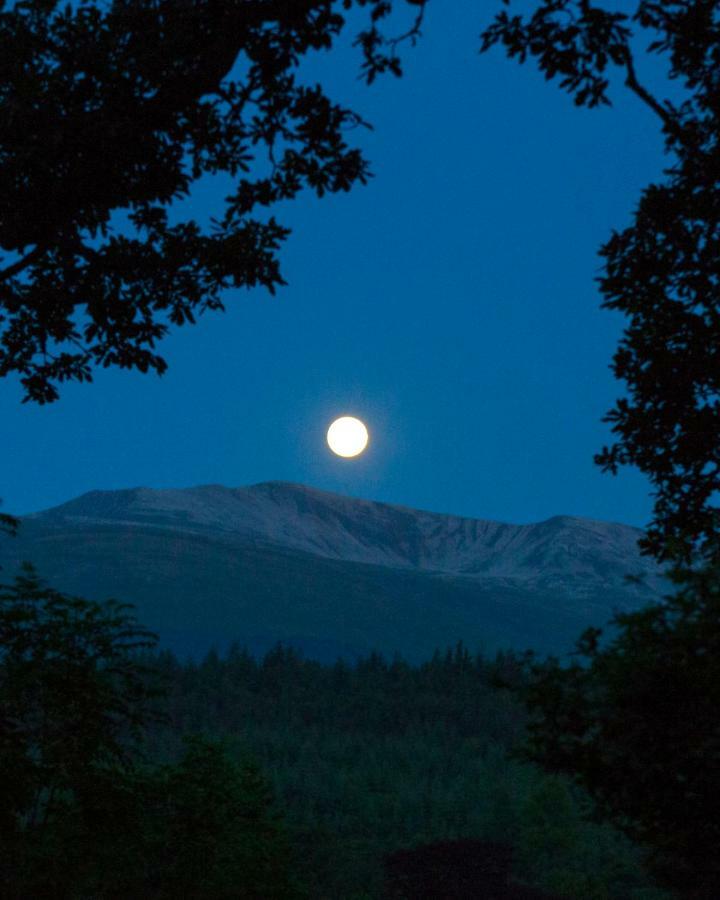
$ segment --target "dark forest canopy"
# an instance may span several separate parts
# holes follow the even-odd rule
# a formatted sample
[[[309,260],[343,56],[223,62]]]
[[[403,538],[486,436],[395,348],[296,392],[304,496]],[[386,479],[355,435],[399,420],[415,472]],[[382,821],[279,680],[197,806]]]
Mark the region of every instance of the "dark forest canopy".
[[[224,657],[211,651],[202,661],[182,663],[167,652],[156,659],[169,690],[167,710],[171,719],[151,736],[156,752],[172,756],[180,751],[179,734],[197,729],[215,737],[231,737],[253,752],[273,781],[293,846],[298,849],[298,870],[314,898],[379,898],[385,855],[413,847],[412,866],[401,873],[390,863],[386,871],[388,896],[408,877],[442,876],[443,862],[437,858],[435,841],[450,841],[442,858],[462,856],[468,848],[461,839],[473,839],[467,859],[456,876],[457,897],[480,896],[498,860],[484,841],[500,841],[512,858],[506,897],[545,896],[520,885],[521,881],[566,898],[658,900],[665,896],[642,871],[642,852],[613,829],[586,822],[587,798],[566,780],[548,775],[507,755],[524,735],[526,714],[519,700],[498,683],[520,687],[527,676],[523,656],[508,652],[489,658],[472,654],[460,643],[417,665],[376,653],[352,663],[321,664],[281,644],[257,659],[235,644]]]
[[[598,643],[600,629],[590,629],[577,644],[584,663],[562,668],[556,665],[537,667],[533,678],[519,690],[532,714],[526,756],[552,772],[567,774],[591,793],[602,816],[651,848],[651,870],[682,897],[711,899],[720,895],[720,866],[717,853],[720,834],[716,810],[720,804],[720,727],[717,720],[720,690],[720,572],[708,570],[683,575],[681,591],[641,611],[616,615],[617,635],[602,649]]]
[[[183,0],[115,0],[110,5],[84,0],[71,6],[48,0],[25,0],[0,11],[0,320],[4,327],[0,343],[0,376],[18,372],[27,400],[44,403],[58,399],[58,383],[69,380],[90,381],[93,366],[115,366],[162,373],[167,365],[155,348],[170,326],[193,322],[200,312],[223,309],[223,289],[261,286],[272,292],[283,283],[277,253],[289,231],[268,214],[268,207],[308,190],[320,196],[364,183],[370,175],[367,160],[348,141],[348,132],[365,124],[357,114],[334,103],[322,85],[303,85],[296,72],[305,54],[332,48],[354,6],[366,14],[365,27],[356,35],[361,73],[368,82],[386,70],[400,74],[397,44],[417,34],[424,9],[406,9],[397,38],[385,37],[379,27],[392,11],[384,0]],[[231,175],[236,185],[207,233],[192,219],[169,225],[169,205],[186,197],[199,177],[220,173]],[[127,214],[128,228],[117,234],[108,223],[115,213]]]
[[[418,666],[374,654],[354,664],[321,665],[279,645],[259,660],[234,645],[224,659],[212,651],[200,662],[180,662],[170,654],[156,652],[152,635],[140,628],[128,608],[85,600],[50,589],[29,569],[0,591],[0,766],[5,802],[0,819],[0,891],[4,897],[110,898],[153,897],[368,899],[382,895],[383,856],[405,848],[427,848],[412,855],[414,868],[440,865],[433,843],[450,840],[441,857],[464,850],[459,838],[474,839],[466,874],[481,885],[507,853],[497,854],[487,841],[501,842],[512,853],[512,876],[568,897],[659,899],[641,868],[641,852],[613,830],[583,822],[587,799],[567,782],[510,759],[507,754],[523,733],[526,713],[499,681],[517,685],[524,677],[522,658],[502,653],[492,660],[470,655],[461,644]],[[508,896],[539,896],[518,886]]]

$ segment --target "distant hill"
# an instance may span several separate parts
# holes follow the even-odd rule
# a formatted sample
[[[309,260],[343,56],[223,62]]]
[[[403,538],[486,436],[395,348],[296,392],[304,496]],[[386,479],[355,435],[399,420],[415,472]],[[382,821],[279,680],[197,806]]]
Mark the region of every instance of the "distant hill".
[[[26,558],[55,587],[93,599],[112,597],[135,604],[140,621],[160,632],[163,643],[183,652],[199,653],[235,639],[260,652],[278,640],[294,643],[310,656],[327,659],[379,650],[417,660],[461,639],[472,649],[532,648],[542,652],[567,653],[584,627],[604,624],[615,609],[632,610],[655,599],[664,585],[655,564],[637,553],[638,529],[563,515],[536,524],[519,526],[446,515],[336,495],[300,485],[272,481],[240,489],[213,485],[174,490],[93,491],[50,510],[23,517],[19,537],[0,539],[0,562],[6,580]],[[645,586],[625,582],[627,574],[645,576]]]

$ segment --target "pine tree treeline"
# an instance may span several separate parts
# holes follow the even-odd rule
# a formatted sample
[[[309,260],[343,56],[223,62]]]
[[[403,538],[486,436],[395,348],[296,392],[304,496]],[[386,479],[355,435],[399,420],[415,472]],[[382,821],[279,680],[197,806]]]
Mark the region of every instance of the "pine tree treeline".
[[[515,750],[527,732],[527,713],[512,689],[525,686],[532,655],[501,654],[489,661],[459,644],[418,666],[376,655],[326,666],[279,645],[259,660],[235,645],[223,659],[213,650],[200,662],[181,663],[170,653],[156,651],[156,637],[137,623],[128,606],[111,601],[96,603],[47,587],[28,563],[12,585],[0,585],[0,779],[4,801],[0,818],[0,895],[5,898],[51,897],[56,900],[186,897],[237,900],[365,900],[402,894],[406,878],[447,880],[443,872],[458,855],[467,860],[467,872],[453,871],[454,882],[480,884],[506,877],[495,865],[509,851],[508,888],[496,897],[582,897],[588,900],[654,900],[660,896],[642,873],[640,851],[611,828],[587,824],[588,799],[566,779],[546,774],[517,758]],[[421,900],[412,890],[405,900]]]
[[[200,663],[181,663],[168,651],[157,658],[157,666],[170,686],[170,708],[175,727],[192,731],[205,728],[226,733],[240,731],[251,722],[283,722],[290,726],[328,728],[343,732],[361,731],[391,735],[426,729],[464,737],[476,735],[481,722],[484,737],[505,744],[518,736],[526,720],[520,706],[493,688],[501,671],[504,680],[522,676],[521,658],[504,652],[491,662],[470,653],[462,643],[443,652],[437,651],[431,661],[413,667],[398,655],[390,661],[377,652],[352,664],[340,659],[332,666],[304,658],[291,647],[279,644],[259,660],[235,643],[223,659],[212,649]]]
[[[192,731],[235,743],[238,753],[250,752],[270,779],[287,827],[299,876],[313,898],[360,900],[383,895],[383,859],[395,852],[436,842],[468,838],[499,841],[512,847],[514,878],[558,896],[591,900],[653,900],[663,897],[642,872],[640,851],[613,829],[585,822],[589,799],[569,782],[512,758],[512,751],[526,734],[527,712],[512,691],[499,685],[519,686],[527,676],[527,657],[507,651],[489,660],[459,644],[417,666],[376,653],[352,663],[342,661],[329,665],[304,658],[292,648],[278,645],[259,660],[236,644],[222,657],[213,650],[200,661],[180,662],[168,651],[153,658],[168,691],[169,723],[154,730],[151,743],[155,756],[172,761],[180,751],[180,734]]]
[[[280,644],[258,660],[235,644],[223,659],[213,650],[200,662],[180,662],[169,652],[158,652],[155,635],[138,625],[128,605],[84,600],[50,588],[28,563],[11,585],[0,585],[0,778],[4,803],[0,817],[0,894],[4,898],[50,897],[65,900],[184,897],[237,900],[359,900],[402,895],[405,879],[444,881],[452,859],[466,858],[467,872],[453,871],[454,883],[479,885],[508,876],[508,887],[496,897],[582,897],[591,900],[649,900],[660,897],[642,873],[640,851],[611,828],[587,824],[588,799],[567,780],[547,774],[517,758],[515,750],[527,733],[527,714],[516,694],[530,676],[532,654],[501,653],[489,661],[458,644],[419,666],[374,654],[353,663],[320,664]],[[505,855],[506,847],[513,866],[496,870]],[[421,900],[412,890],[405,900]]]

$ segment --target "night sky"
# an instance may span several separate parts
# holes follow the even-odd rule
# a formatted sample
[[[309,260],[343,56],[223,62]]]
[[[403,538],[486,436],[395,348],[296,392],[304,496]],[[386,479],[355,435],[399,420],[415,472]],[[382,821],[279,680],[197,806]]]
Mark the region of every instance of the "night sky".
[[[374,132],[356,132],[376,176],[367,187],[320,200],[307,196],[274,211],[293,231],[280,256],[288,284],[274,298],[262,290],[227,292],[227,313],[215,313],[172,333],[159,348],[170,365],[165,376],[99,371],[92,385],[61,386],[61,400],[49,406],[21,405],[20,384],[7,378],[0,387],[2,511],[18,514],[41,510],[93,489],[184,487],[212,483],[237,486],[270,480],[298,482],[341,493],[438,511],[520,524],[563,514],[645,525],[651,506],[647,481],[638,474],[602,475],[591,459],[610,435],[601,418],[622,391],[608,367],[624,322],[619,315],[600,310],[598,248],[614,228],[625,227],[643,186],[660,175],[665,161],[658,122],[637,99],[618,89],[614,108],[578,111],[571,99],[532,68],[508,61],[499,51],[480,56],[478,36],[494,5],[432,0],[419,46],[404,49],[405,77],[384,77],[369,88],[358,80],[359,53],[345,49],[314,59],[302,71],[374,124]],[[339,414],[355,414],[367,423],[372,439],[367,453],[355,460],[334,458],[324,443],[327,424]],[[187,205],[199,221],[219,212],[224,186],[204,182]]]

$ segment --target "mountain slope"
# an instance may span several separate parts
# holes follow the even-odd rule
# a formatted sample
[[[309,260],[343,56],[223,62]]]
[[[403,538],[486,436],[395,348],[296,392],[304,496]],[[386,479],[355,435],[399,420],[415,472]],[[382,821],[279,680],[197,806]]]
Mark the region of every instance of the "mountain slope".
[[[308,654],[325,658],[379,649],[417,659],[457,639],[490,652],[499,647],[534,648],[544,652],[565,652],[585,626],[605,623],[614,607],[629,609],[650,601],[662,583],[653,564],[637,554],[637,529],[570,517],[556,517],[535,525],[517,526],[437,514],[330,494],[301,486],[275,482],[234,489],[214,485],[181,490],[95,491],[47,511],[24,517],[19,538],[0,542],[0,563],[10,575],[21,559],[32,559],[43,577],[59,588],[94,598],[110,596],[136,604],[139,618],[177,649],[201,652],[212,644],[237,639],[259,649],[279,639],[300,644]],[[645,575],[649,586],[628,585],[623,578],[628,573]]]

